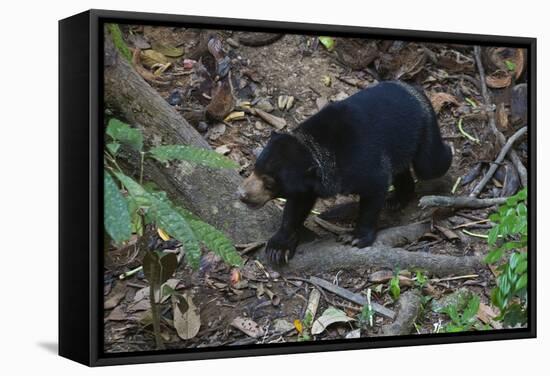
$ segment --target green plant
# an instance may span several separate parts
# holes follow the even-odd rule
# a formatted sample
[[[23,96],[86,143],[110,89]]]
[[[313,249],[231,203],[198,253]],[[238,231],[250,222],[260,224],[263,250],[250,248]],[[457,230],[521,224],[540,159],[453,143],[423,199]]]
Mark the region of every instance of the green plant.
[[[201,254],[201,244],[219,256],[228,264],[234,266],[242,266],[242,260],[231,241],[226,235],[187,210],[174,204],[167,196],[165,192],[152,189],[150,184],[143,184],[143,166],[145,158],[152,158],[164,163],[171,161],[185,161],[214,168],[233,168],[237,165],[230,160],[212,151],[183,145],[168,145],[155,147],[147,151],[143,151],[143,136],[140,130],[133,128],[117,119],[112,119],[107,123],[106,132],[108,139],[104,154],[104,223],[105,231],[115,244],[120,245],[129,240],[132,234],[143,235],[144,225],[151,223],[175,239],[182,243],[187,263],[194,269],[198,268]],[[175,272],[178,262],[175,254],[153,250],[145,253],[142,264],[144,273],[150,285],[150,297],[153,326],[157,348],[163,347],[160,331],[160,303],[162,286]],[[123,145],[139,153],[141,158],[139,182],[124,173],[117,161],[117,157]],[[179,302],[180,311],[184,312],[184,297],[173,295]],[[125,189],[125,195],[120,188],[119,184]]]
[[[427,284],[428,283],[428,279],[426,275],[420,270],[417,270],[415,273],[415,279],[414,277],[415,283],[415,285],[420,288],[424,288]]]
[[[363,326],[373,326],[373,321],[375,312],[372,306],[371,299],[371,288],[367,289],[367,302],[363,307],[359,317],[359,323]]]
[[[473,295],[468,302],[466,306],[460,314],[456,304],[450,304],[443,308],[442,312],[448,315],[451,320],[451,322],[445,325],[442,329],[446,332],[457,332],[468,331],[473,329],[482,330],[487,328],[477,319],[477,313],[479,309],[480,300],[477,295]]]
[[[507,200],[505,204],[501,205],[498,210],[489,217],[495,224],[488,235],[488,242],[492,249],[486,257],[485,262],[489,264],[500,264],[497,269],[499,273],[496,280],[496,286],[491,293],[491,303],[500,309],[500,313],[496,320],[502,320],[505,325],[514,326],[527,323],[527,292],[528,276],[527,272],[528,264],[527,244],[528,240],[527,207],[527,189],[525,188]],[[504,262],[500,262],[504,256]]]
[[[401,291],[400,286],[399,271],[397,270],[394,274],[392,278],[389,282],[389,290],[391,295],[394,300],[396,300],[400,297],[400,293]]]

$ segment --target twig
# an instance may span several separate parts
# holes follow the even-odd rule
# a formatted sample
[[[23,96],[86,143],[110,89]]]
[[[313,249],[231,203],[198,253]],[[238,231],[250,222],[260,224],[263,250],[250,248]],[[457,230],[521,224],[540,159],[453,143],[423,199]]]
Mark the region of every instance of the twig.
[[[504,159],[506,155],[510,150],[513,144],[522,136],[527,132],[527,127],[522,127],[524,128],[519,129],[515,134],[511,136],[502,148],[497,158],[492,164],[482,180],[475,187],[470,194],[470,197],[477,197],[481,192],[490,179],[492,178],[497,169]]]
[[[459,185],[462,178],[463,177],[458,177],[451,191],[452,194],[454,195],[456,192],[458,185]]]
[[[481,90],[486,106],[492,105],[485,79],[485,73],[481,58],[481,50],[480,46],[475,46],[474,51],[475,59],[480,77]],[[528,182],[527,175],[527,171],[516,152],[512,149],[510,152],[510,158],[517,170],[523,187],[526,187]],[[500,145],[504,145],[506,142],[505,136],[496,128],[495,111],[488,111],[489,126],[496,137]]]
[[[144,267],[140,266],[139,267],[121,274],[120,274],[118,278],[121,280],[123,280],[132,276],[135,274],[136,274],[142,270],[143,268]]]
[[[479,275],[477,274],[468,274],[470,275],[455,276],[453,277],[430,279],[430,282],[437,283],[446,281],[450,281],[464,279],[470,279],[479,277]]]
[[[467,230],[463,229],[462,232],[470,236],[484,239],[488,239],[488,235],[483,234],[473,233]]]
[[[313,276],[309,279],[312,283],[321,287],[326,290],[335,294],[345,299],[360,305],[363,306],[367,303],[367,299],[363,296],[359,294],[354,293],[348,290],[341,287],[335,285],[325,280]],[[395,318],[395,312],[375,302],[371,302],[373,310],[381,315],[382,315],[391,319]]]
[[[265,241],[257,241],[259,242],[255,242],[247,244],[236,245],[236,248],[244,248],[243,250],[239,252],[241,256],[249,253],[257,249],[266,243]]]
[[[474,137],[469,134],[464,130],[462,125],[463,123],[463,118],[461,117],[458,122],[457,126],[460,133],[469,140],[471,141],[479,144],[480,142],[480,140],[479,139]]]
[[[484,208],[505,203],[508,197],[479,199],[475,197],[461,196],[454,197],[448,196],[423,196],[419,202],[419,206],[423,208],[432,207],[468,208]]]
[[[335,225],[317,216],[314,216],[314,221],[321,227],[330,232],[338,235],[347,233],[351,231],[352,230],[345,227]]]
[[[476,225],[485,223],[491,221],[488,219],[481,219],[483,220],[479,220],[462,224],[454,227],[452,229],[454,230],[466,227],[468,227]]]

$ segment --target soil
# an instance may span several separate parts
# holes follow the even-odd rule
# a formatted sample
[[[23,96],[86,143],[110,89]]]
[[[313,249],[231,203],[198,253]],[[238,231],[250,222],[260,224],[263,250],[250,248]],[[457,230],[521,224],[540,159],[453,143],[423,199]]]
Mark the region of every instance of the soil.
[[[205,35],[197,30],[155,27],[130,27],[122,30],[130,47],[142,42],[162,41],[167,44],[183,47],[184,51],[159,78],[167,82],[152,84],[165,99],[181,96],[181,101],[175,106],[187,120],[201,132],[213,148],[222,151],[241,166],[240,171],[243,177],[251,172],[255,156],[268,139],[274,128],[246,109],[268,101],[273,108],[271,114],[286,121],[286,130],[290,130],[319,110],[324,102],[340,100],[382,79],[402,79],[422,86],[436,108],[443,137],[451,146],[454,154],[452,166],[446,177],[437,182],[419,183],[417,198],[432,193],[449,194],[460,177],[453,194],[468,195],[500,150],[486,122],[488,108],[484,105],[473,53],[473,46],[407,43],[396,41],[374,41],[358,47],[356,54],[375,45],[380,55],[361,70],[350,64],[346,41],[337,38],[335,51],[328,51],[316,36],[287,35],[265,46],[248,46],[238,43],[238,33],[223,31],[211,32],[222,42],[223,54],[230,59],[230,77],[236,110],[245,109],[243,120],[221,122],[210,120],[204,113],[212,97],[214,81],[204,78],[201,68],[211,77],[215,75],[215,60],[208,52],[200,54],[200,40]],[[263,265],[254,259],[255,252],[263,252],[260,248],[244,255],[246,262],[236,283],[232,279],[239,274],[206,250],[198,272],[181,265],[174,277],[176,290],[189,292],[200,314],[200,329],[194,337],[183,341],[174,330],[170,300],[163,304],[162,334],[167,349],[291,342],[304,340],[306,332],[299,334],[294,320],[303,320],[310,293],[315,286],[303,281],[308,275],[281,274],[269,265]],[[134,255],[116,263],[108,263],[105,272],[105,301],[114,301],[105,312],[105,352],[124,352],[149,350],[155,348],[146,299],[140,306],[135,294],[148,285],[141,272],[123,281],[118,279],[119,274],[139,265],[139,258]],[[399,212],[384,210],[380,227],[389,227],[428,219],[452,233],[451,237],[434,227],[431,232],[405,247],[410,250],[458,256],[485,255],[488,251],[486,239],[469,235],[455,227],[487,218],[492,209],[459,210],[439,218],[440,210],[419,209],[416,200]],[[477,275],[446,281],[431,281],[434,291],[423,296],[423,308],[414,326],[414,334],[434,333],[450,319],[445,314],[432,312],[430,302],[464,287],[480,297],[483,304],[490,307],[490,291],[496,281],[493,272],[488,268]],[[392,323],[390,319],[375,314],[373,326],[359,324],[360,306],[328,292],[322,293],[316,319],[329,307],[338,307],[357,322],[336,324],[309,339],[325,340],[346,338],[353,329],[360,328],[361,337],[380,335],[382,325]],[[358,294],[365,294],[370,287],[373,301],[392,309],[397,307],[389,291],[389,282],[373,283],[368,278],[376,269],[358,269],[315,275]],[[492,89],[496,106],[502,106],[506,112],[497,126],[508,138],[518,127],[510,113],[513,87],[528,80],[520,71],[506,88]],[[232,326],[233,319],[248,317],[261,327],[263,334],[255,338]],[[480,197],[499,197],[504,187],[506,175],[498,174],[487,186]],[[355,197],[338,197],[317,202],[314,212],[323,212],[336,204],[353,201]],[[321,236],[335,236],[316,224],[312,214],[305,225],[315,234]],[[468,225],[467,231],[483,235],[487,233],[490,222]],[[279,96],[294,96],[294,103],[290,109],[278,109]],[[514,147],[525,163],[527,141],[523,140]],[[481,162],[480,172],[467,184],[462,184]],[[344,218],[332,223],[351,228],[354,223]],[[474,141],[462,134],[457,125],[461,117],[465,131]],[[193,56],[193,68],[188,69],[184,60]],[[449,95],[442,104],[438,92]],[[289,327],[278,331],[282,319]],[[400,271],[414,278],[415,271]],[[413,287],[401,286],[402,292]]]

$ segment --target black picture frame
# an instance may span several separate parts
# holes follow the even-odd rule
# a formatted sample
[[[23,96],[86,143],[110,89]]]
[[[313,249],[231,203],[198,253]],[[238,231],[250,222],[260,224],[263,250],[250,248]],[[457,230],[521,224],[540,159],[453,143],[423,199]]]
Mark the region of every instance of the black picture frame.
[[[436,344],[528,338],[536,338],[536,107],[536,39],[532,38],[404,30],[236,19],[100,10],[88,10],[59,22],[59,290],[59,355],[90,366],[265,355]],[[365,338],[351,340],[245,346],[115,354],[103,354],[102,277],[102,254],[100,246],[103,234],[102,219],[102,157],[99,147],[102,143],[102,102],[103,26],[106,22],[183,26],[199,28],[310,34],[326,34],[340,36],[471,44],[505,46],[525,48],[528,54],[529,84],[528,100],[529,106],[529,167],[528,203],[529,211],[529,321],[527,329],[512,329],[462,333],[391,337]]]

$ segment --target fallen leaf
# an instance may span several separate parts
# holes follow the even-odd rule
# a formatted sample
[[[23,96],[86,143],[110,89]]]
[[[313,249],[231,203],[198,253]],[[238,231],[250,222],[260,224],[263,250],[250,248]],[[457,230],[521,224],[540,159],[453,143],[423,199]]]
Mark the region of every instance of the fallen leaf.
[[[164,55],[159,52],[152,50],[145,50],[140,52],[140,59],[142,64],[148,68],[152,67],[156,64],[167,64],[171,62],[171,60]]]
[[[496,117],[497,125],[500,130],[507,130],[509,126],[509,112],[506,107],[504,103],[500,103],[497,107],[496,112]]]
[[[345,337],[347,339],[351,339],[360,338],[360,329],[356,329],[347,333]]]
[[[113,309],[106,319],[108,321],[123,321],[127,320],[128,316],[127,315],[124,311],[121,306],[118,306],[114,309]]]
[[[166,301],[166,300],[169,296],[169,295],[166,290],[165,292],[164,286],[167,286],[171,288],[171,289],[175,289],[178,284],[181,281],[178,279],[172,278],[174,279],[170,279],[165,283],[164,283],[161,289],[163,293],[163,295],[161,301],[162,302]],[[149,299],[149,287],[145,287],[137,291],[135,295],[134,296],[134,303],[136,303],[144,299]]]
[[[125,295],[127,290],[126,289],[126,283],[124,282],[116,282],[115,286],[111,291],[104,303],[104,309],[108,310],[113,308],[116,307]]]
[[[499,70],[488,76],[487,75],[485,80],[487,85],[491,88],[503,88],[507,87],[511,84],[512,80],[512,76],[507,72],[503,70]]]
[[[321,36],[318,38],[321,43],[328,51],[332,51],[334,48],[335,42],[333,38],[326,36]]]
[[[489,306],[481,302],[480,301],[479,308],[477,313],[477,317],[483,322],[492,326],[493,328],[498,329],[502,329],[502,324],[496,321],[494,321],[494,319],[498,314]]]
[[[181,310],[182,306],[176,297],[173,297],[173,310],[174,318],[173,323],[179,337],[185,340],[191,339],[197,335],[201,327],[200,316],[197,307],[193,303],[191,295],[188,293],[184,293],[183,298],[187,303],[187,310],[182,313]]]
[[[332,324],[337,323],[343,323],[352,321],[356,321],[354,319],[347,316],[345,312],[333,307],[329,307],[323,312],[322,316],[315,321],[312,326],[311,333],[314,335],[322,333],[326,328]]]
[[[152,45],[152,49],[166,56],[171,57],[179,57],[183,55],[185,49],[172,46],[158,42],[153,42]]]
[[[295,320],[294,321],[294,327],[300,335],[303,331],[303,326],[302,322],[298,319],[297,319]]]
[[[251,109],[252,113],[258,116],[263,120],[274,127],[278,130],[282,129],[286,126],[286,122],[283,118],[277,117],[257,108]]]
[[[245,113],[242,111],[236,111],[232,112],[224,118],[224,121],[229,122],[237,120],[241,120],[245,118]]]
[[[171,239],[170,238],[169,236],[164,230],[159,227],[158,229],[157,227],[157,232],[159,236],[163,241],[167,241]]]
[[[215,149],[215,153],[216,152],[220,154],[224,155],[228,154],[231,150],[227,145],[221,145]]]
[[[283,333],[285,333],[295,329],[295,326],[291,323],[283,319],[278,319],[274,320],[273,325],[272,327],[274,332]]]
[[[441,92],[432,92],[434,93],[429,93],[429,98],[436,113],[439,113],[442,108],[445,104],[453,104],[459,107],[459,103],[457,99],[452,95],[447,93]]]
[[[232,326],[241,331],[247,335],[253,338],[258,338],[264,335],[264,331],[256,322],[249,318],[241,317],[236,317],[231,323]]]

